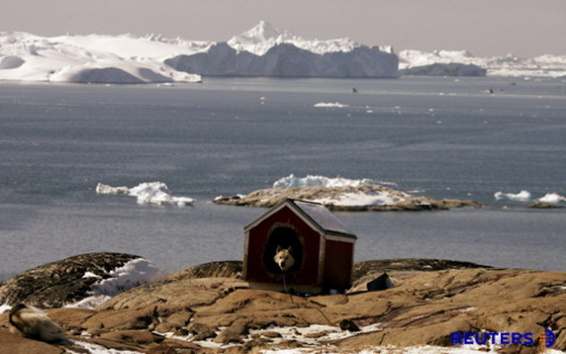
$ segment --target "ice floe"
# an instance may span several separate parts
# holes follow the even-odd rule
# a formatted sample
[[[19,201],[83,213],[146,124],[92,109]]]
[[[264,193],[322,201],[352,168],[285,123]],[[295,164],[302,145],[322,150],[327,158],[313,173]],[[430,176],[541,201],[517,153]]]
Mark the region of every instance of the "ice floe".
[[[546,193],[543,197],[539,198],[533,198],[531,193],[527,190],[523,190],[518,193],[505,193],[500,191],[495,193],[494,196],[496,200],[501,201],[529,202],[533,201],[541,203],[552,204],[559,204],[566,201],[566,197],[563,196],[557,193]]]
[[[124,186],[115,187],[99,183],[96,188],[96,194],[125,195],[136,197],[138,205],[139,204],[170,205],[179,206],[188,206],[193,204],[196,200],[190,197],[172,196],[166,184],[162,182],[151,182],[147,183],[143,183],[131,188]]]
[[[495,192],[494,196],[496,200],[505,200],[514,201],[527,202],[531,200],[531,194],[529,191],[523,190],[516,194],[511,193]]]
[[[345,108],[350,106],[348,104],[344,104],[337,102],[322,102],[314,104],[314,107],[319,108]]]

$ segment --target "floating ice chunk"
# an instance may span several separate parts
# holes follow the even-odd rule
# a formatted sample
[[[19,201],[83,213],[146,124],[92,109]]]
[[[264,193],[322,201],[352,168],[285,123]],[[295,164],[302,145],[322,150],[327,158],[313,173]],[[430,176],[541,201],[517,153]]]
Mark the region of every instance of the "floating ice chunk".
[[[547,194],[541,198],[538,199],[539,202],[553,204],[558,204],[561,202],[566,202],[566,197],[560,195],[556,193],[549,193]]]
[[[496,200],[506,200],[523,202],[527,202],[531,200],[531,194],[529,191],[523,190],[517,194],[510,193],[496,192],[494,196]]]
[[[149,183],[143,183],[130,189],[129,194],[137,197],[138,204],[146,204],[169,205],[175,205],[182,206],[194,204],[194,199],[185,197],[175,197],[170,195],[166,184],[161,182],[153,182]]]
[[[169,205],[185,206],[192,205],[195,201],[195,199],[187,197],[179,197],[171,195],[166,184],[162,182],[151,182],[147,183],[142,183],[135,187],[131,188],[122,186],[120,187],[114,187],[100,183],[96,186],[96,193],[101,194],[113,194],[117,195],[119,194],[132,196],[137,198],[137,204],[144,204]]]
[[[348,104],[344,104],[337,102],[332,103],[332,102],[327,103],[323,102],[318,103],[314,104],[314,107],[319,108],[345,108],[350,106]]]
[[[320,186],[321,187],[335,187],[352,186],[356,187],[362,185],[372,184],[376,184],[373,180],[369,179],[354,180],[345,178],[338,177],[334,178],[329,178],[324,176],[308,175],[306,177],[302,178],[295,177],[293,173],[287,177],[282,178],[273,183],[273,188],[286,187]]]
[[[114,187],[100,183],[99,182],[96,188],[96,193],[99,194],[121,194],[128,195],[130,192],[129,188],[124,186],[116,187]]]

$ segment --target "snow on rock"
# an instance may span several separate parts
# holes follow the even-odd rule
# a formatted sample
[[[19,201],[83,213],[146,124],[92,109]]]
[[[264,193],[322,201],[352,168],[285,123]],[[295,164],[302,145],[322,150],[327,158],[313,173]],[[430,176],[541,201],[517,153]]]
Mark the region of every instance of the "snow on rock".
[[[92,285],[88,296],[75,303],[67,305],[66,307],[94,308],[111,298],[127,290],[161,279],[165,275],[151,262],[142,258],[138,258],[128,262],[123,266],[108,272],[108,277]],[[87,272],[83,277],[98,277],[92,273]]]
[[[297,177],[293,174],[278,180],[273,184],[273,188],[290,187],[318,186],[321,187],[344,187],[351,186],[356,187],[363,185],[376,184],[373,180],[369,179],[354,180],[340,177],[332,178],[314,175],[308,175],[305,177]]]
[[[470,206],[477,207],[482,205],[473,201],[451,200],[436,200],[424,197],[416,197],[404,192],[384,186],[387,182],[376,182],[369,179],[353,180],[342,178],[330,178],[322,176],[308,176],[299,178],[292,175],[282,178],[274,183],[272,188],[257,190],[246,195],[220,196],[214,199],[214,203],[228,205],[266,207],[272,207],[288,199],[304,200],[321,204],[332,210],[347,211],[380,211],[439,210],[455,207],[461,207]]]
[[[181,53],[193,53],[198,45],[185,47],[178,45],[130,37],[114,37],[93,35],[89,36],[76,36],[42,37],[20,32],[0,33],[0,80],[93,83],[131,84],[155,82],[197,82],[201,80],[200,76],[184,72],[179,72],[164,64],[162,58]]]
[[[195,199],[187,197],[172,196],[166,184],[162,182],[150,182],[148,183],[142,183],[132,188],[126,187],[124,186],[114,187],[100,183],[99,182],[96,188],[96,194],[125,195],[132,196],[137,198],[137,204],[169,205],[184,206],[192,205],[195,201]]]
[[[105,252],[97,253],[82,254],[46,264],[30,269],[6,280],[0,285],[0,304],[5,304],[0,310],[21,302],[42,308],[56,308],[74,304],[71,306],[91,307],[119,293],[158,279],[162,276],[162,272],[149,261],[139,256],[129,254]]]

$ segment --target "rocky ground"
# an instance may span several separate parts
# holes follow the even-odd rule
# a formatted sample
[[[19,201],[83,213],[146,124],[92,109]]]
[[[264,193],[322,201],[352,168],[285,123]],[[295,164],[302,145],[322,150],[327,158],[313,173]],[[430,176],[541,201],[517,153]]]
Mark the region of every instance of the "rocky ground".
[[[449,346],[451,332],[532,332],[536,336],[548,327],[555,332],[556,340],[553,349],[566,350],[566,272],[557,272],[511,269],[498,269],[462,262],[438,260],[402,259],[372,261],[356,263],[354,270],[354,287],[346,294],[305,297],[270,291],[252,289],[240,278],[241,262],[215,262],[173,274],[161,280],[132,289],[114,297],[97,309],[53,308],[45,312],[69,334],[69,342],[60,344],[49,344],[19,337],[8,332],[8,313],[0,314],[0,353],[88,353],[105,348],[146,353],[258,352],[263,349],[317,348],[318,352],[354,352],[391,345],[398,347],[421,345]],[[388,274],[395,287],[382,291],[367,292],[366,284],[384,272]],[[508,353],[535,353],[538,345],[521,347],[506,345],[497,350]],[[0,292],[9,293],[5,287],[7,281],[0,285]],[[34,297],[28,297],[26,302],[33,303]]]
[[[474,201],[450,199],[437,200],[430,198],[412,196],[400,191],[379,185],[359,185],[361,186],[325,187],[312,186],[271,188],[255,191],[244,196],[240,195],[225,197],[218,197],[213,203],[239,206],[272,207],[282,202],[287,198],[311,201],[327,200],[323,203],[329,210],[339,211],[411,211],[434,210],[443,210],[451,208],[471,206],[476,207],[482,207],[480,203]],[[373,195],[383,195],[396,201],[392,203],[387,203],[380,205],[341,205],[336,203],[341,196],[346,194]]]

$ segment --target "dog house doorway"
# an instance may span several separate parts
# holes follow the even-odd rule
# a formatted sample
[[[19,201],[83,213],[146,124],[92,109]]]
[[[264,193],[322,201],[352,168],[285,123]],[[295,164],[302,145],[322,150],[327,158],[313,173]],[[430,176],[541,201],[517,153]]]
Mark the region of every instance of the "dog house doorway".
[[[292,272],[296,272],[300,270],[303,262],[303,246],[301,241],[295,230],[288,226],[276,226],[271,232],[268,238],[265,249],[263,260],[264,265],[269,272],[279,274],[283,273],[283,272],[273,259],[277,252],[278,247],[285,249],[291,248],[291,253],[295,261],[293,266],[286,271],[286,273]]]

